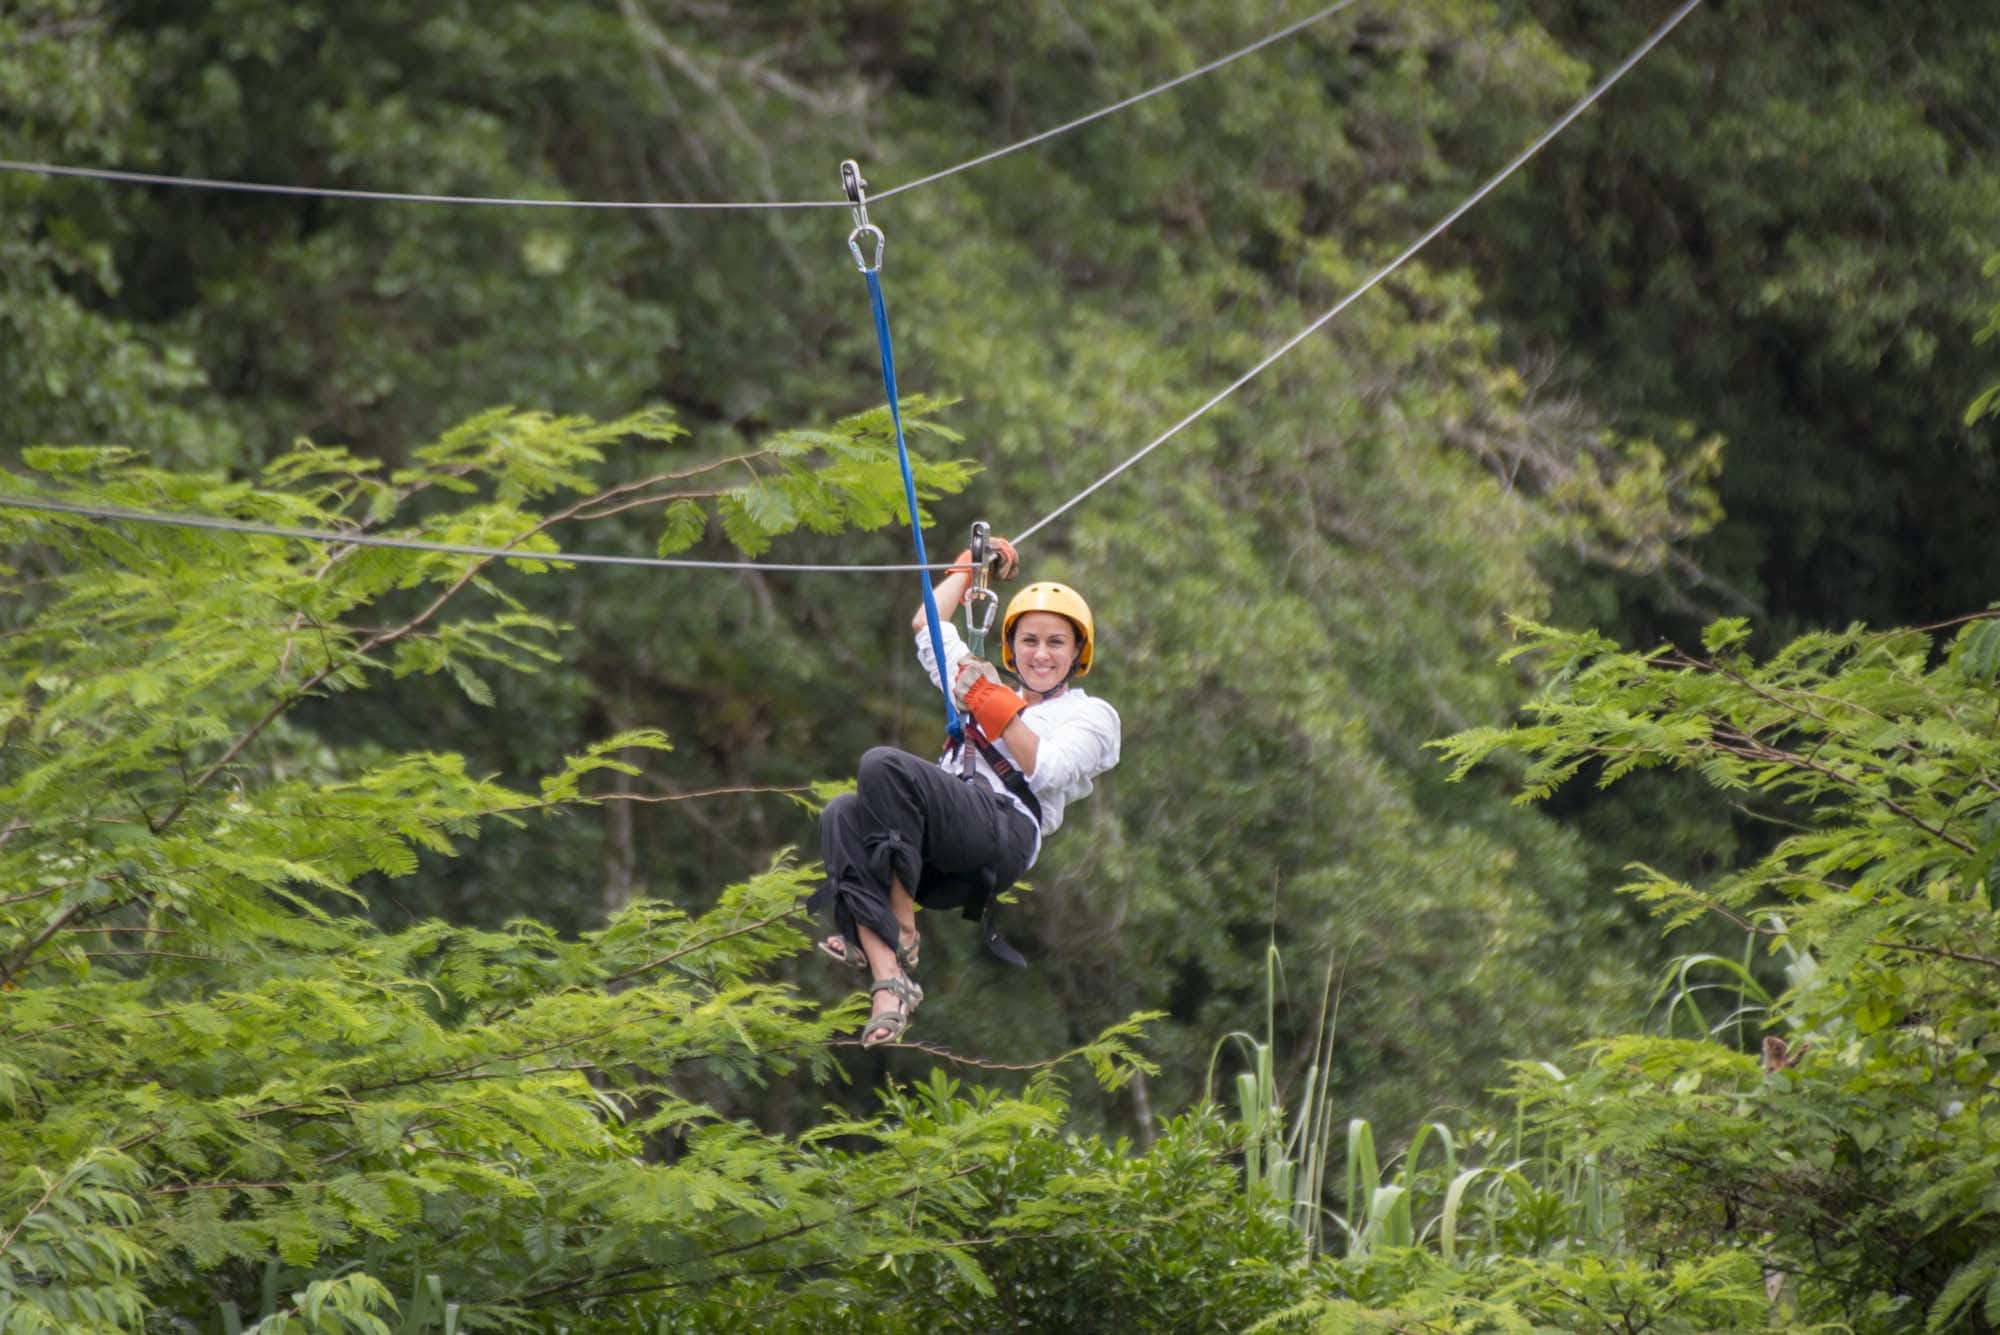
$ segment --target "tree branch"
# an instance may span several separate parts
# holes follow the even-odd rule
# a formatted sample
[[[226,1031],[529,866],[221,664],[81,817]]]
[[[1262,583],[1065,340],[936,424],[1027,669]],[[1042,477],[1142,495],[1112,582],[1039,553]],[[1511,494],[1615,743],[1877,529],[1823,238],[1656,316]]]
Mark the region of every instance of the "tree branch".
[[[241,961],[213,955],[143,950],[82,952],[85,959],[133,958],[172,959],[240,966]]]
[[[71,920],[84,913],[87,907],[84,903],[77,903],[62,911],[34,938],[12,956],[5,967],[0,969],[0,986],[9,983],[41,947],[67,926]]]
[[[1764,741],[1733,726],[1724,725],[1712,736],[1718,748],[1745,759],[1777,762],[1820,775],[1843,785],[1969,856],[1977,851],[1972,845],[1919,817],[1909,808],[1886,794],[1872,792],[1859,780],[1832,767]]]
[[[751,933],[798,915],[801,911],[796,905],[781,912],[713,937],[694,942],[625,972],[603,980],[601,986],[612,986],[664,966],[694,952],[735,937]]]
[[[786,794],[809,792],[812,785],[768,786],[738,785],[673,794],[603,793],[587,793],[564,799],[539,801],[495,808],[479,814],[500,815],[578,805],[617,802],[644,804],[662,804],[729,795]]]
[[[1911,942],[1902,942],[1869,938],[1866,943],[1875,948],[1911,953],[1969,963],[2000,970],[2000,958]],[[1790,935],[1788,930],[1756,924],[1719,903],[1704,898],[1702,902],[1704,906],[1747,933],[1774,937]]]
[[[16,1237],[29,1220],[51,1200],[59,1189],[73,1177],[74,1169],[54,1178],[39,1198],[28,1209],[21,1218],[4,1236],[0,1236],[0,1255],[4,1255]]]

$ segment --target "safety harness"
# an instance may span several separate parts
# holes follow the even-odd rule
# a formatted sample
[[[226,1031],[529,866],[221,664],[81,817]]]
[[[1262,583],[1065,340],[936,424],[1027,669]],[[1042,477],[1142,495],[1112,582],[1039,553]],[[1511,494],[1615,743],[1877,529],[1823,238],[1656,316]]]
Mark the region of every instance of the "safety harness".
[[[965,724],[966,739],[971,741],[981,757],[1000,779],[1010,793],[1020,801],[1039,829],[1042,821],[1042,809],[1026,778],[987,737],[976,720],[966,719]],[[962,773],[969,775],[973,772],[968,757],[962,767]]]

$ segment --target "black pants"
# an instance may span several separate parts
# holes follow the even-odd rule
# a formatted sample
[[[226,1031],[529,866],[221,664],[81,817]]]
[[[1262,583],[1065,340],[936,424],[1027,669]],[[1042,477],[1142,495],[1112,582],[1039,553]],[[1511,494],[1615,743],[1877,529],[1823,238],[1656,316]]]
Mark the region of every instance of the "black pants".
[[[1015,884],[1034,853],[1036,834],[1032,821],[1011,802],[980,781],[964,781],[925,759],[894,748],[876,747],[864,754],[858,767],[856,791],[837,798],[823,810],[818,829],[827,879],[807,903],[814,913],[830,913],[834,928],[858,951],[860,927],[867,927],[894,949],[900,943],[900,928],[889,904],[892,875],[926,908],[960,908],[968,918],[980,918],[991,896]]]

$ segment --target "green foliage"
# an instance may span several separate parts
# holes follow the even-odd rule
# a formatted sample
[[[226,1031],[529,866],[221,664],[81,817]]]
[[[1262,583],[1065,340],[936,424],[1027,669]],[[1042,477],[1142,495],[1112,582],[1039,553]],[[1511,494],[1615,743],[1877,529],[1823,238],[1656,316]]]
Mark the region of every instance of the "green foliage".
[[[1663,976],[1653,998],[1655,1006],[1664,1006],[1664,1030],[1671,1036],[1684,1022],[1696,1037],[1718,1036],[1727,1030],[1741,1046],[1747,1024],[1769,1013],[1773,997],[1755,974],[1750,956],[1753,943],[1746,940],[1744,960],[1734,960],[1702,951],[1676,959]],[[1702,1001],[1702,993],[1715,992],[1734,997],[1737,1003],[1718,1020],[1711,1021]]]
[[[1965,425],[1972,426],[1984,416],[2000,412],[2000,383],[1983,390],[1967,407],[1964,418]],[[1991,309],[1986,325],[1975,335],[1975,342],[1983,345],[2000,333],[2000,303]],[[2000,254],[1988,259],[1983,273],[1989,280],[2000,275]]]
[[[207,458],[233,453],[234,437],[216,403],[192,404],[188,395],[208,382],[195,347],[183,334],[158,328],[132,312],[106,311],[101,299],[120,293],[128,282],[106,224],[117,209],[78,199],[57,182],[8,172],[0,182],[0,326],[12,351],[0,371],[0,394],[9,405],[0,450],[51,440],[112,439],[155,444],[182,457]],[[7,109],[9,158],[71,161],[116,159],[142,130],[135,122],[132,90],[145,68],[142,44],[113,34],[103,6],[91,0],[38,0],[0,13],[0,104]]]
[[[1321,1077],[1333,1049],[1332,969],[1328,973],[1312,1055],[1303,1072],[1296,1113],[1288,1112],[1277,1078],[1275,1010],[1279,993],[1279,957],[1275,946],[1268,951],[1266,1041],[1232,1033],[1217,1045],[1217,1059],[1233,1039],[1245,1049],[1247,1069],[1236,1074],[1237,1129],[1243,1144],[1245,1199],[1250,1206],[1290,1226],[1306,1258],[1326,1252],[1340,1259],[1322,1268],[1340,1291],[1400,1295],[1415,1284],[1409,1268],[1433,1253],[1445,1265],[1470,1272],[1526,1258],[1615,1252],[1621,1231],[1596,1155],[1544,1135],[1538,1150],[1531,1148],[1524,1119],[1518,1118],[1511,1139],[1482,1127],[1461,1138],[1443,1120],[1426,1121],[1384,1168],[1372,1121],[1358,1116],[1347,1120],[1344,1154],[1336,1144],[1334,1106]],[[1344,1189],[1338,1213],[1328,1203],[1327,1179],[1337,1155],[1343,1165]]]
[[[1741,1246],[1781,1281],[1802,1315],[1863,1330],[1986,1329],[1996,1240],[1985,1201],[2000,1154],[2000,1108],[1993,1079],[2000,951],[1992,877],[1997,776],[1991,612],[1964,618],[1944,632],[1850,630],[1803,636],[1760,662],[1744,650],[1745,626],[1711,626],[1703,656],[1669,648],[1634,654],[1598,636],[1524,626],[1523,635],[1553,675],[1528,724],[1456,736],[1439,745],[1462,768],[1510,747],[1529,753],[1530,797],[1589,770],[1605,784],[1646,765],[1684,768],[1785,820],[1794,829],[1757,862],[1701,888],[1644,868],[1627,890],[1674,924],[1718,913],[1790,958],[1785,989],[1771,997],[1742,969],[1733,969],[1765,1026],[1764,1061],[1709,1041],[1629,1036],[1596,1042],[1586,1068],[1572,1076],[1523,1065],[1516,1089],[1542,1124],[1613,1167],[1633,1247],[1690,1259]]]
[[[1667,1265],[1589,1255],[1540,1259],[1515,1259],[1469,1270],[1450,1267],[1420,1252],[1403,1252],[1394,1290],[1314,1299],[1250,1327],[1253,1332],[1286,1329],[1285,1321],[1298,1321],[1317,1335],[1400,1335],[1404,1332],[1447,1332],[1451,1335],[1528,1335],[1529,1331],[1605,1335],[1644,1330],[1664,1335],[1698,1335],[1727,1330],[1817,1330],[1767,1315],[1769,1304],[1755,1261],[1744,1253],[1728,1253]]]
[[[1597,870],[1642,859],[1672,901],[1760,843],[1728,804],[1772,805],[1758,772],[1665,758],[1704,739],[1635,707],[1615,728],[1614,799],[1509,811],[1517,770],[1445,786],[1417,739],[1512,717],[1528,677],[1488,671],[1510,613],[1627,626],[1762,599],[1777,625],[1991,597],[1989,469],[1965,407],[1993,378],[1967,334],[1993,317],[1976,277],[1994,211],[1992,36],[1983,3],[1943,0],[1825,23],[1797,8],[1753,3],[1697,17],[1515,183],[1374,296],[1030,548],[1030,573],[1072,578],[1098,605],[1106,652],[1092,681],[1128,719],[1127,759],[1050,850],[1013,925],[1039,969],[1003,1006],[931,1005],[923,1036],[1013,1060],[1083,1045],[1140,1006],[1166,1009],[1156,1073],[1074,1093],[1082,1126],[1191,1100],[1217,1032],[1264,1029],[1249,1108],[1296,1089],[1406,1128],[1483,1098],[1496,1063],[1636,1019],[1661,954]],[[876,403],[872,339],[838,213],[735,216],[432,209],[117,187],[7,173],[0,181],[0,450],[44,465],[52,494],[472,542],[520,542],[524,557],[492,564],[7,516],[8,721],[0,790],[28,816],[0,816],[6,971],[26,991],[138,980],[156,1010],[207,997],[237,968],[366,1025],[368,987],[401,994],[374,941],[459,931],[551,986],[608,932],[653,932],[621,910],[657,890],[702,922],[723,885],[757,886],[810,828],[790,802],[690,802],[714,788],[805,789],[886,739],[925,750],[936,727],[908,663],[906,582],[551,570],[552,544],[659,555],[739,550],[901,560],[880,407],[821,432],[779,428]],[[599,198],[820,197],[861,131],[870,175],[892,184],[1091,109],[1266,31],[1271,16],[1219,0],[1056,7],[439,3],[419,21],[384,0],[183,6],[31,0],[0,13],[0,96],[10,157],[336,186]],[[1103,124],[881,205],[906,382],[956,400],[952,461],[921,465],[934,538],[984,516],[1004,534],[1064,499],[1288,335],[1457,200],[1659,15],[1625,0],[1520,8],[1430,1],[1356,10]],[[1579,1160],[1511,1202],[1518,1146],[1442,1173],[1436,1135],[1346,1211],[1493,1253],[1570,1237]],[[669,1083],[721,1119],[807,1125],[822,1094],[809,1075],[703,1057]],[[766,1325],[779,1286],[812,1294],[800,1318],[887,1322],[870,1282],[800,1250],[701,1319]],[[216,1262],[184,1309],[297,1322],[314,1279],[284,1264],[265,1250]],[[402,1267],[318,1299],[403,1324],[495,1296],[482,1274]],[[1311,1041],[1313,1013],[1258,990],[1269,943],[1333,961],[1348,1017],[1330,1054]],[[1857,946],[1780,888],[1732,908],[1841,980]],[[59,1245],[32,1201],[96,1142],[33,1157],[0,1223]],[[926,936],[934,996],[1001,986],[962,936]],[[1928,988],[1875,980],[1854,1014],[1893,1038],[1931,1003]],[[1992,1288],[1973,1253],[1933,1309],[1978,1313]],[[1675,975],[1676,1030],[1731,968],[1711,961]],[[1968,681],[1992,681],[2000,642],[1984,623],[1953,651]],[[2000,897],[2000,871],[1977,857],[1925,885]],[[0,1080],[30,1118],[48,1087],[8,1049]],[[501,411],[422,445],[495,402],[569,404],[604,421]],[[1950,828],[1983,853],[2000,827],[1967,795]],[[681,1288],[584,1304],[608,1327]],[[1542,754],[1524,787],[1554,796],[1568,760]],[[189,1089],[247,1097],[220,1056]],[[1916,735],[1856,764],[1925,759],[1938,743]],[[1747,625],[1717,628],[1710,661],[1751,653]],[[370,1055],[309,1025],[314,1062]],[[751,961],[729,984],[782,986],[790,967]],[[667,1126],[634,1135],[665,1158],[686,1148]],[[862,1123],[877,1107],[860,1087],[834,1096]],[[227,1195],[229,1220],[263,1218],[265,1202]],[[1294,1156],[1262,1134],[1258,1177]],[[223,1013],[217,1041],[267,1043]],[[424,992],[440,964],[404,945]],[[89,447],[139,447],[158,472]]]
[[[0,647],[0,804],[16,816],[0,832],[0,977],[0,1111],[0,1305],[9,1331],[131,1330],[152,1319],[259,1316],[256,1331],[384,1331],[536,1320],[554,1304],[607,1331],[693,1291],[779,1285],[837,1263],[949,1258],[976,1288],[990,1282],[953,1249],[951,1228],[988,1199],[966,1180],[1058,1124],[1064,1106],[1046,1078],[1017,1097],[906,1099],[785,1137],[719,1111],[699,1091],[707,1084],[824,1077],[857,1005],[820,1009],[768,975],[806,941],[792,920],[812,873],[781,861],[694,914],[645,898],[575,940],[525,918],[496,930],[427,921],[390,933],[347,915],[357,875],[409,875],[420,850],[447,857],[489,823],[538,821],[606,800],[600,782],[667,744],[658,731],[626,731],[583,750],[531,794],[474,774],[456,753],[342,756],[289,727],[284,715],[308,695],[358,695],[401,672],[444,672],[460,661],[533,672],[560,630],[502,589],[502,561],[8,513],[0,516],[18,612]],[[614,440],[673,441],[657,413],[610,424],[493,412],[448,434],[386,480],[344,454],[303,446],[266,470],[276,487],[153,471],[114,451],[35,451],[39,490],[80,503],[192,507],[240,517],[552,550],[551,525],[670,495],[714,466],[699,463],[602,490],[589,475]],[[868,424],[840,428],[838,478],[796,490],[843,512],[883,513],[895,473],[865,466]],[[1128,1022],[1073,1053],[1111,1090],[1140,1068]],[[805,478],[823,446],[792,440],[772,476]],[[1014,1208],[1021,1237],[1065,1213]],[[405,1313],[389,1283],[424,1275]],[[529,504],[565,491],[585,498],[545,513]],[[531,574],[559,566],[545,557],[504,561]],[[432,503],[418,520],[397,523],[420,494]]]
[[[955,1185],[948,1250],[900,1251],[852,1268],[881,1306],[857,1306],[848,1321],[824,1310],[790,1304],[775,1318],[786,1331],[986,1331],[997,1327],[1085,1332],[1200,1332],[1226,1328],[1300,1300],[1308,1291],[1295,1236],[1284,1222],[1244,1199],[1234,1158],[1241,1141],[1212,1116],[1198,1113],[1169,1121],[1143,1155],[1130,1144],[1047,1134],[1026,1135]],[[983,1101],[936,1077],[890,1099],[895,1115],[915,1130],[957,1123]],[[686,1330],[737,1329],[725,1307],[689,1314]]]

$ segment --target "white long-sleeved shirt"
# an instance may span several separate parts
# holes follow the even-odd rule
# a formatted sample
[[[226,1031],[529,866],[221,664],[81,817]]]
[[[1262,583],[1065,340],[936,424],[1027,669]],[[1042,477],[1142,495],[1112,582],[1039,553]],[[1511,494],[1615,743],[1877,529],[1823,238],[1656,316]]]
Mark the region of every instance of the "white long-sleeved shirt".
[[[1039,737],[1035,770],[1024,774],[1042,810],[1033,861],[1039,857],[1043,840],[1061,826],[1065,806],[1092,793],[1095,778],[1118,764],[1121,740],[1121,720],[1113,707],[1072,685],[1054,698],[1028,705],[1018,717]],[[915,635],[919,661],[935,686],[950,680],[969,653],[953,622],[945,621],[940,625],[948,672],[942,679],[937,671],[927,628]],[[1033,819],[1033,814],[1007,787],[976,748],[967,743],[963,761],[954,758],[940,759],[946,769],[968,762],[982,781]],[[995,738],[993,744],[1018,769],[1023,768],[1005,741]]]

